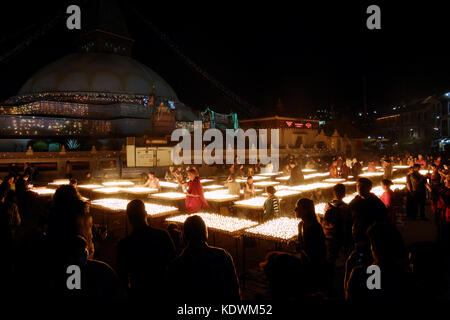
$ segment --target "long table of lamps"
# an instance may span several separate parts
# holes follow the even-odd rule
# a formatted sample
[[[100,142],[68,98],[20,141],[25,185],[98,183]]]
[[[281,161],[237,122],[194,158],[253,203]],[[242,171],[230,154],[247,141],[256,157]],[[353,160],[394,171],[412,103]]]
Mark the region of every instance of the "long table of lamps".
[[[206,186],[203,186],[204,191],[210,191],[222,189],[226,188],[222,185],[214,184]]]
[[[92,200],[91,203],[92,206],[98,206],[109,210],[116,211],[125,211],[128,204],[131,200],[112,198],[106,198],[104,199]],[[172,206],[168,206],[146,202],[144,202],[145,208],[148,216],[152,217],[156,217],[165,216],[178,212],[178,208]]]
[[[296,190],[293,190],[285,188],[286,189],[280,189],[275,192],[275,196],[276,196],[280,199],[284,199],[289,197],[293,197],[301,195],[301,192]],[[267,197],[268,195],[267,193],[263,193],[263,196]]]
[[[53,180],[53,182],[48,183],[48,186],[53,187],[58,187],[63,185],[67,185],[71,182],[70,181],[69,179],[57,179]]]
[[[293,186],[289,187],[292,190],[304,192],[307,192],[321,189],[325,189],[334,187],[335,184],[334,183],[330,183],[319,182],[315,183],[312,183],[310,184]]]
[[[102,188],[105,186],[98,184],[80,184],[82,185],[78,185],[79,190],[80,189],[85,189],[90,190]]]
[[[270,220],[251,228],[246,229],[244,232],[245,236],[267,240],[281,241],[284,242],[295,240],[298,236],[298,225],[301,219],[284,217],[274,219]]]
[[[251,220],[221,215],[213,213],[201,213],[194,214],[199,216],[203,219],[205,223],[208,228],[213,230],[218,231],[229,234],[236,234],[243,231],[245,229],[253,227],[259,223]],[[166,222],[173,223],[183,224],[188,217],[193,215],[184,215],[180,215],[166,218]]]
[[[367,172],[360,174],[359,177],[371,178],[375,177],[379,177],[384,175],[384,172]]]
[[[219,189],[213,190],[206,190],[204,187],[205,191],[205,195],[206,193],[211,194],[229,194],[228,189],[226,188]],[[259,188],[255,189],[254,190],[256,194],[265,192],[264,191],[264,189],[257,189]],[[244,190],[242,189],[240,189],[240,194],[241,196],[244,195]],[[206,196],[205,197],[206,199]]]
[[[56,190],[56,189],[49,188],[43,187],[34,187],[29,190],[35,193],[39,196],[44,197],[52,196],[55,194]]]
[[[106,187],[118,187],[133,186],[135,183],[131,181],[123,180],[118,180],[114,181],[110,181],[104,182],[101,184]]]
[[[179,186],[179,184],[177,183],[172,182],[168,181],[159,181],[160,186],[163,188],[173,189],[177,189]]]
[[[221,203],[239,200],[240,199],[240,195],[229,194],[227,189],[222,189],[220,190],[219,190],[204,192],[204,196],[207,201],[210,202],[214,202]]]
[[[271,172],[263,173],[255,174],[254,176],[271,177],[275,177],[283,174],[283,172],[281,171],[279,172]]]
[[[403,177],[397,178],[392,180],[392,183],[397,184],[406,184],[407,182],[407,177],[405,176]]]
[[[270,176],[255,176],[257,175],[253,176],[253,181],[256,182],[268,180],[270,179]],[[243,183],[247,182],[247,178],[238,178],[237,177],[236,182]]]
[[[280,182],[274,181],[257,181],[259,182],[254,182],[254,186],[256,187],[260,187],[264,188],[270,186],[275,186],[280,184]]]
[[[91,210],[94,219],[94,223],[104,225],[108,228],[108,234],[114,239],[120,239],[129,234],[129,222],[126,213],[126,208],[130,200],[113,198],[105,198],[91,201]],[[144,202],[147,215],[147,217],[152,218],[151,223],[157,223],[162,219],[180,211],[176,207]]]

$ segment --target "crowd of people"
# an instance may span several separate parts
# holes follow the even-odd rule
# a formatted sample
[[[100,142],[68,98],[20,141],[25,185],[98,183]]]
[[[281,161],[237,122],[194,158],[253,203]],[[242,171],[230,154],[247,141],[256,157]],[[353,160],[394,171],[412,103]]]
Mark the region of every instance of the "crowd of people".
[[[385,172],[382,182],[384,193],[379,197],[372,193],[372,181],[354,174],[362,171],[362,163],[355,159],[349,162],[340,158],[332,159],[329,166],[330,175],[353,174],[356,180],[357,195],[348,204],[342,200],[347,195],[344,183],[334,186],[334,199],[327,204],[323,217],[318,218],[313,200],[306,198],[299,199],[292,214],[300,219],[295,252],[270,251],[260,266],[266,277],[272,300],[293,300],[305,298],[330,299],[343,295],[349,301],[400,298],[432,298],[441,296],[447,291],[445,260],[449,253],[450,199],[450,173],[440,157],[382,157],[380,161],[369,161],[367,170],[376,170],[379,164]],[[144,203],[140,200],[131,200],[125,211],[132,231],[117,244],[115,264],[109,264],[96,259],[96,242],[101,235],[94,225],[88,202],[84,201],[77,190],[77,181],[73,178],[70,184],[58,187],[49,205],[41,205],[36,195],[28,190],[28,185],[33,176],[29,171],[19,174],[11,172],[0,185],[1,245],[5,259],[0,274],[9,291],[23,297],[90,297],[143,299],[150,301],[207,302],[241,301],[242,297],[239,281],[233,259],[227,251],[208,244],[208,230],[202,218],[194,214],[187,218],[182,228],[172,224],[164,231],[150,226]],[[425,219],[425,205],[428,198],[439,231],[437,241],[417,244],[407,247],[397,226],[395,206],[400,197],[405,197],[407,214],[410,219]],[[177,182],[187,194],[186,207],[188,213],[195,213],[208,208],[197,169],[192,167],[183,169],[170,167],[165,178]],[[252,175],[257,173],[254,166],[247,168],[235,163],[228,169],[227,186],[230,193],[239,195],[241,186],[236,177],[247,177],[244,186],[244,197],[253,197],[255,193]],[[406,194],[400,196],[390,189],[393,165],[406,165],[410,167],[407,177]],[[268,187],[264,211],[265,221],[280,216],[281,206],[274,187]],[[283,171],[290,175],[289,184],[300,184],[303,180],[302,165],[298,159],[290,156]],[[380,290],[370,290],[367,286],[367,267],[377,265],[381,271],[382,286]],[[67,267],[72,265],[79,266],[81,273],[81,290],[69,290],[67,284]],[[142,185],[160,189],[159,182],[154,173],[149,173]],[[339,265],[344,260],[343,283],[336,286]],[[309,159],[304,167],[323,166],[322,161]],[[420,173],[425,168],[428,174]]]

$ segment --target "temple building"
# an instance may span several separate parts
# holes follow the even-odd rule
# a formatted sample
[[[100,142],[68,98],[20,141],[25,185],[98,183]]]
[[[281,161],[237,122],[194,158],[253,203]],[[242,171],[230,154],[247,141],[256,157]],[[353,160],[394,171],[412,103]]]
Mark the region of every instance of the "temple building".
[[[193,113],[180,102],[176,93],[166,81],[147,66],[130,57],[133,43],[119,9],[107,1],[94,1],[95,5],[90,8],[83,30],[86,30],[77,43],[78,52],[67,55],[41,68],[27,80],[16,95],[0,103],[0,136],[9,139],[47,139],[58,138],[62,139],[79,138],[123,138],[133,136],[153,135],[160,136],[168,134],[175,128],[175,119],[184,116],[176,114],[186,112],[189,116]]]

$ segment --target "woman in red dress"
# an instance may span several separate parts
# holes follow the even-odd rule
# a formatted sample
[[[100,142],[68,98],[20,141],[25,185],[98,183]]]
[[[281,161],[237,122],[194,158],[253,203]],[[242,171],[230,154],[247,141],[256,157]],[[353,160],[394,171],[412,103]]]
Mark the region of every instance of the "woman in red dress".
[[[196,170],[191,168],[188,172],[189,179],[186,190],[187,190],[186,201],[185,201],[187,213],[189,214],[198,212],[203,209],[208,207],[208,203],[206,201],[204,197],[204,191]]]
[[[384,192],[380,197],[381,200],[385,205],[387,209],[390,222],[395,224],[396,218],[394,208],[393,209],[392,203],[394,200],[394,193],[390,187],[392,185],[392,181],[387,179],[383,179],[381,184],[384,191]]]

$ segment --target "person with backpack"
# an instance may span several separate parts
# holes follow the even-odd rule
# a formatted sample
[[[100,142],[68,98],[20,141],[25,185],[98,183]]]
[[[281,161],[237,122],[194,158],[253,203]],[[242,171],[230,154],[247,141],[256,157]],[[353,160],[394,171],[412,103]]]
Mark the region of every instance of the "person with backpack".
[[[410,198],[410,209],[408,213],[410,218],[417,218],[419,214],[419,216],[422,220],[426,220],[425,215],[426,186],[426,178],[419,172],[420,168],[420,164],[414,164],[412,172],[407,175],[407,185],[408,194]]]

